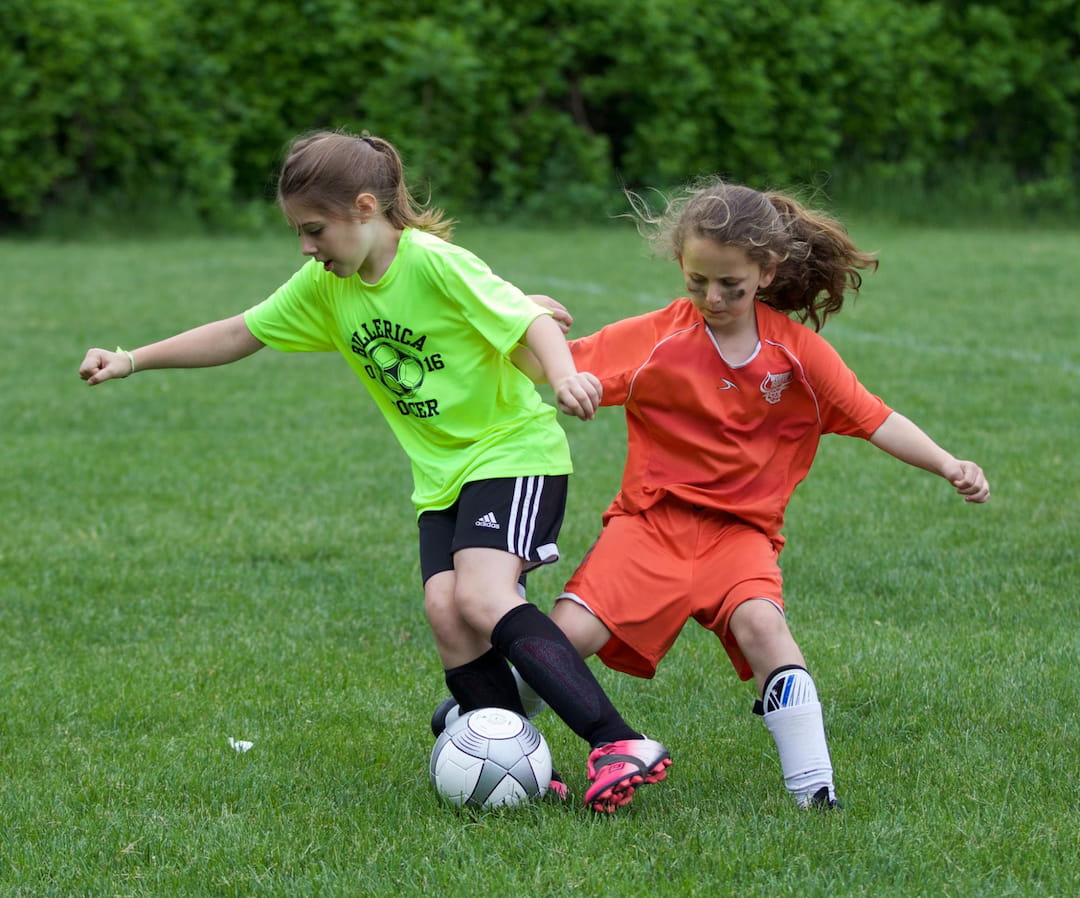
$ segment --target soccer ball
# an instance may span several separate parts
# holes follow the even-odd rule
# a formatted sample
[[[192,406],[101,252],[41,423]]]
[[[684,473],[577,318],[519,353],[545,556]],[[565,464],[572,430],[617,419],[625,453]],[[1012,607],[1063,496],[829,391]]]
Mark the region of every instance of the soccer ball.
[[[436,740],[429,766],[432,784],[442,797],[458,807],[487,808],[516,805],[544,796],[550,784],[552,764],[550,750],[541,733],[526,719],[510,711],[497,708],[485,708],[468,712],[449,724]]]

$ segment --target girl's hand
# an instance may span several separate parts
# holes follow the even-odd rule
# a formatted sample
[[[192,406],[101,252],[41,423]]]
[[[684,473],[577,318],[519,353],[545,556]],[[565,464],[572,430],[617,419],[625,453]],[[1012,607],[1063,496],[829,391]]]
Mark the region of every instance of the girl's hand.
[[[582,420],[589,420],[593,418],[602,398],[602,385],[596,376],[588,372],[578,372],[563,379],[557,384],[553,385],[558,406],[563,413],[574,415]]]
[[[990,496],[990,488],[987,480],[982,470],[976,463],[966,460],[957,460],[945,474],[946,478],[968,502],[981,503],[987,501]]]
[[[573,322],[572,316],[566,308],[556,300],[549,296],[541,294],[530,294],[529,297],[532,301],[551,312],[554,319],[559,326],[564,335],[568,332]]]
[[[132,365],[130,357],[124,352],[112,352],[99,348],[92,348],[87,353],[79,369],[79,376],[92,386],[113,378],[127,378],[132,372]]]

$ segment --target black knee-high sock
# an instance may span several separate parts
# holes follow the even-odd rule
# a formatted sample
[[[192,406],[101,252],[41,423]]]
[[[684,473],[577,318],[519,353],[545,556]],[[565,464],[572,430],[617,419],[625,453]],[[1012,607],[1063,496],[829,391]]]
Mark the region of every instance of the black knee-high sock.
[[[589,668],[559,627],[531,603],[516,606],[498,621],[490,638],[494,649],[511,662],[523,678],[573,731],[592,746],[624,739],[642,738],[641,734],[629,727],[616,710]]]
[[[484,707],[498,707],[513,711],[524,716],[525,712],[520,699],[516,682],[504,657],[493,649],[466,664],[445,670],[445,681],[451,693],[456,700],[462,713]]]

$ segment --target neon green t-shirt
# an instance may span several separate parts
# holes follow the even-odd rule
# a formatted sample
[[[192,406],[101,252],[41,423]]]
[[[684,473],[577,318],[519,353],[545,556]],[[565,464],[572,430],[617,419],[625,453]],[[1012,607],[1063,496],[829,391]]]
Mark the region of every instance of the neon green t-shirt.
[[[267,299],[244,312],[245,322],[255,338],[280,351],[339,351],[369,391],[410,460],[414,482],[413,501],[419,513],[451,506],[465,483],[488,478],[569,474],[572,469],[568,444],[553,407],[543,402],[531,380],[514,366],[508,357],[534,319],[547,312],[499,277],[470,252],[425,232],[406,228],[390,267],[376,284],[367,284],[357,275],[342,280],[312,259]]]

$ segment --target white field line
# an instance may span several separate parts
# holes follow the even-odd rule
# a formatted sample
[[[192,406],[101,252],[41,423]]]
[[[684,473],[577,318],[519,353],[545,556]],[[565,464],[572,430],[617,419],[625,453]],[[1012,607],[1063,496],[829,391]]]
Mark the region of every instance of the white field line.
[[[838,334],[845,339],[865,343],[876,343],[915,352],[976,358],[989,358],[1005,361],[1058,368],[1069,374],[1080,374],[1080,363],[1068,358],[1043,353],[994,347],[981,346],[970,348],[960,345],[932,343],[909,336],[873,334],[856,330],[847,325],[830,323],[827,328],[831,334]]]
[[[857,330],[845,324],[829,322],[825,336],[838,335],[847,340],[865,343],[874,343],[913,352],[979,358],[988,357],[999,360],[1057,368],[1071,375],[1080,374],[1080,362],[1065,357],[1035,352],[983,346],[968,348],[962,345],[931,343],[911,336],[874,334]],[[555,277],[547,276],[539,279],[545,285],[553,288],[557,291],[568,291],[590,295],[609,295],[614,291],[598,283],[574,281]],[[665,297],[654,292],[631,294],[628,298],[636,303],[653,308],[661,308],[675,296]],[[572,314],[574,308],[568,306]]]
[[[530,283],[537,281],[547,287],[552,287],[556,291],[570,291],[582,294],[609,296],[613,294],[612,288],[595,283],[574,281],[552,276],[544,276],[539,278],[530,278]],[[667,300],[655,292],[644,292],[630,295],[629,299],[643,306],[661,307],[674,298],[674,294]],[[556,294],[555,299],[560,299]]]

